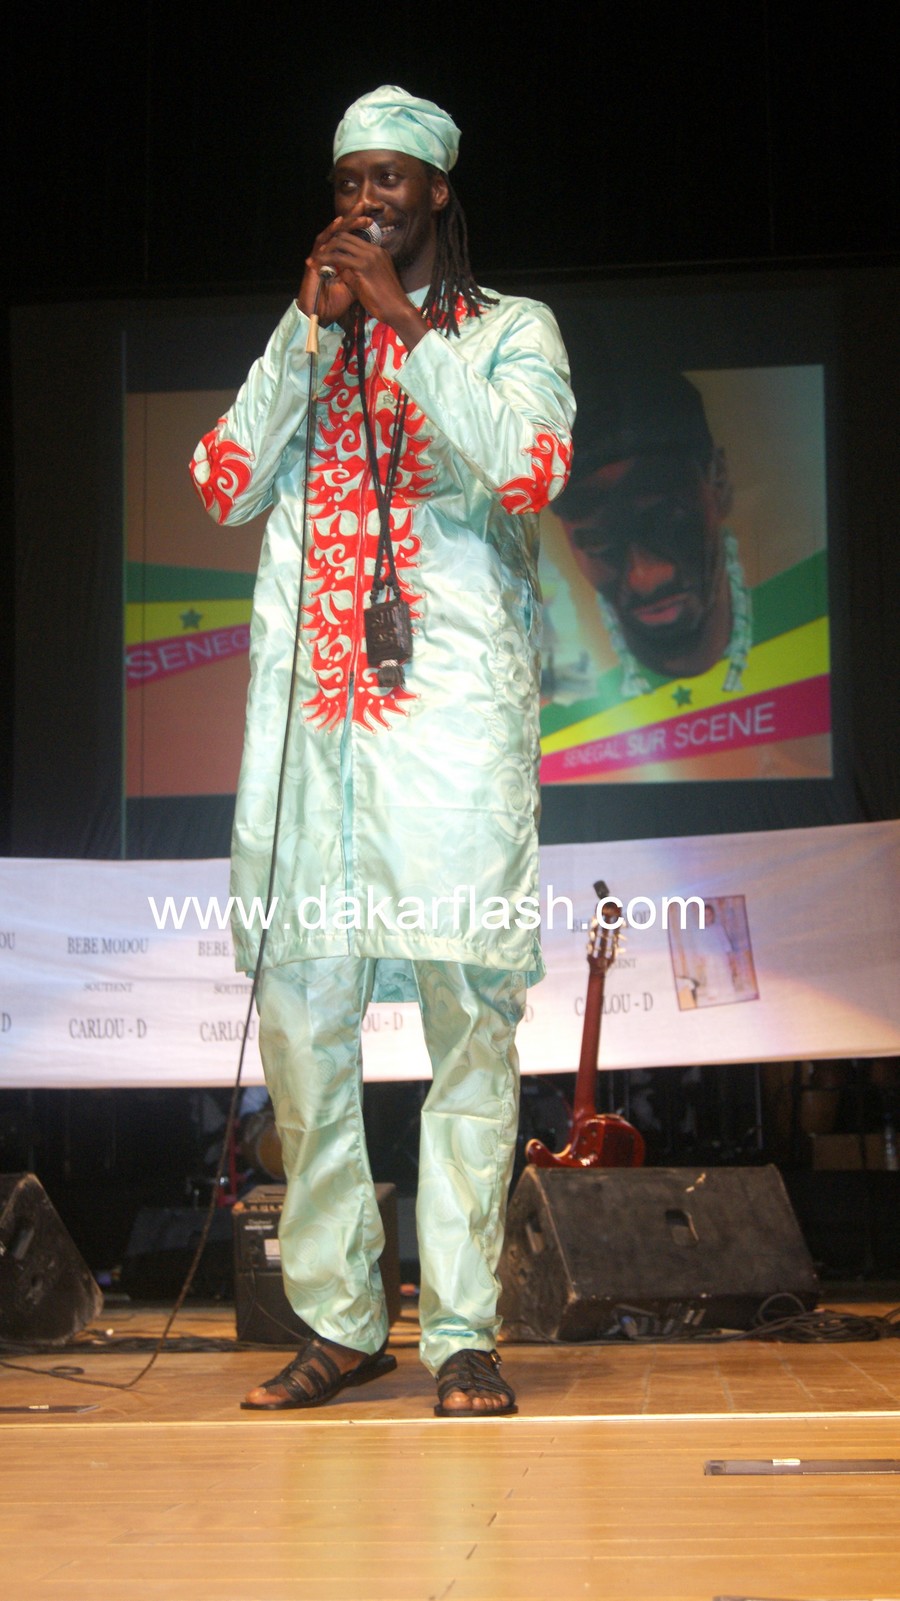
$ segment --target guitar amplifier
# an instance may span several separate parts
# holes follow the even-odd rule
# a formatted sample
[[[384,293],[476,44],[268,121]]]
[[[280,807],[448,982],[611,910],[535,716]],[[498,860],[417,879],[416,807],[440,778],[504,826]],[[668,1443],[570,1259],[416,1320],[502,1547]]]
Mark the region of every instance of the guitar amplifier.
[[[525,1169],[511,1201],[499,1273],[502,1289],[499,1306],[507,1337],[513,1340],[578,1342],[633,1332],[644,1336],[689,1334],[699,1330],[751,1328],[762,1305],[772,1297],[793,1297],[804,1310],[815,1307],[820,1286],[778,1170],[770,1166],[697,1169]],[[794,1302],[782,1302],[781,1316],[799,1310]]]
[[[313,1332],[294,1312],[287,1299],[283,1285],[278,1230],[286,1187],[282,1183],[256,1186],[233,1206],[236,1332],[239,1340],[265,1345],[295,1345]],[[384,1248],[379,1262],[390,1324],[398,1318],[401,1304],[396,1191],[393,1184],[375,1184],[375,1192],[385,1236]]]

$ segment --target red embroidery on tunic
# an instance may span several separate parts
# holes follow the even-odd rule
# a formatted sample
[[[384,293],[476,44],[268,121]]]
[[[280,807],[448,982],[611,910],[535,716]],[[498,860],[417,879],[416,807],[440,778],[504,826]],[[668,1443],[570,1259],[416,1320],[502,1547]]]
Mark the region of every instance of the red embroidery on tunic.
[[[340,355],[326,378],[309,484],[310,536],[306,578],[314,597],[304,608],[318,692],[303,704],[308,720],[330,730],[341,726],[346,715],[351,671],[354,676],[353,720],[370,728],[389,727],[388,713],[405,713],[404,703],[414,698],[408,689],[381,691],[366,656],[362,609],[372,583],[380,529],[376,496],[371,479],[358,387],[355,355],[346,365]],[[427,496],[431,481],[422,459],[430,442],[423,414],[410,403],[406,412],[403,444],[392,496],[390,519],[395,562],[402,592],[417,619],[420,597],[410,585],[421,543],[412,531],[412,505]],[[379,461],[383,471],[390,451],[397,392],[392,376],[402,364],[398,338],[387,328],[378,331],[376,361],[385,374],[374,372],[367,381],[367,397]]]
[[[527,511],[539,511],[549,503],[551,485],[554,478],[566,482],[572,458],[572,446],[545,431],[537,434],[535,441],[525,452],[532,458],[529,472],[499,487],[498,494],[504,509],[513,514],[520,514]]]
[[[225,422],[225,418],[220,418],[216,428],[203,438],[200,445],[205,452],[205,457],[196,453],[190,465],[194,485],[207,511],[213,514],[222,523],[231,510],[235,499],[246,489],[250,481],[252,456],[248,450],[219,433]],[[208,471],[204,479],[203,472],[208,466]]]

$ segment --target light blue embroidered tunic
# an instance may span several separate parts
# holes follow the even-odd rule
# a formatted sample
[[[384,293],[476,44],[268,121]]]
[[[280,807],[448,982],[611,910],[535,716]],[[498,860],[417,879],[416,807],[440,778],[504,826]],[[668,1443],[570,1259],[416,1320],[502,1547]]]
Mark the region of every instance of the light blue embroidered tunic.
[[[365,384],[383,482],[399,389],[408,397],[403,446],[390,506],[397,573],[414,617],[414,648],[402,688],[383,692],[367,662],[362,619],[374,568],[380,523],[365,443],[355,354],[345,358],[339,329],[322,329],[315,444],[310,473],[306,569],[297,685],[288,746],[267,965],[345,953],[380,958],[429,958],[542,975],[538,922],[538,710],[539,666],[538,513],[566,482],[574,410],[564,349],[553,315],[537,301],[499,297],[480,317],[461,316],[458,340],[430,330],[411,353],[388,325],[367,321]],[[191,467],[199,493],[217,521],[239,524],[271,505],[254,597],[248,713],[233,835],[232,892],[246,907],[266,897],[299,593],[308,361],[306,317],[292,303],[228,413],[198,447]],[[237,966],[250,971],[256,962],[260,930],[233,925]]]

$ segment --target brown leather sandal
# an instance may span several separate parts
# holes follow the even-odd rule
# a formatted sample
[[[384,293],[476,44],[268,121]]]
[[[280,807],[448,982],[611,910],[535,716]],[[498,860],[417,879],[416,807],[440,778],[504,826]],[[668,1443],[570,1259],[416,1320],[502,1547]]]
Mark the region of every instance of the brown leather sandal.
[[[264,1382],[259,1388],[271,1392],[272,1399],[265,1402],[241,1401],[241,1409],[268,1411],[295,1409],[308,1409],[325,1405],[345,1387],[359,1386],[393,1371],[397,1366],[396,1358],[385,1351],[387,1340],[377,1353],[363,1356],[358,1364],[348,1371],[342,1372],[328,1350],[319,1339],[313,1337],[306,1342],[295,1358],[270,1380]],[[274,1394],[276,1390],[285,1391],[283,1395]],[[300,1373],[307,1383],[299,1381]]]
[[[456,1352],[444,1362],[437,1375],[438,1403],[434,1408],[435,1416],[459,1418],[487,1418],[515,1414],[518,1410],[513,1389],[499,1374],[500,1358],[496,1350],[489,1352],[476,1349],[463,1349]],[[505,1403],[499,1407],[480,1409],[445,1408],[444,1401],[453,1390],[459,1390],[472,1397],[479,1395],[501,1395]]]

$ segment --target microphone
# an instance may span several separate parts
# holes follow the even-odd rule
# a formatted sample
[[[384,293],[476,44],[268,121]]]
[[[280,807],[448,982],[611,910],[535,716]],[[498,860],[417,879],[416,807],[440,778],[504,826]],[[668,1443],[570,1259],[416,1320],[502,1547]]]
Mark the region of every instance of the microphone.
[[[382,238],[382,230],[376,221],[372,220],[367,227],[351,230],[353,235],[365,241],[379,246]],[[320,279],[327,282],[335,279],[337,275],[336,270],[329,266],[323,266],[319,273]]]

